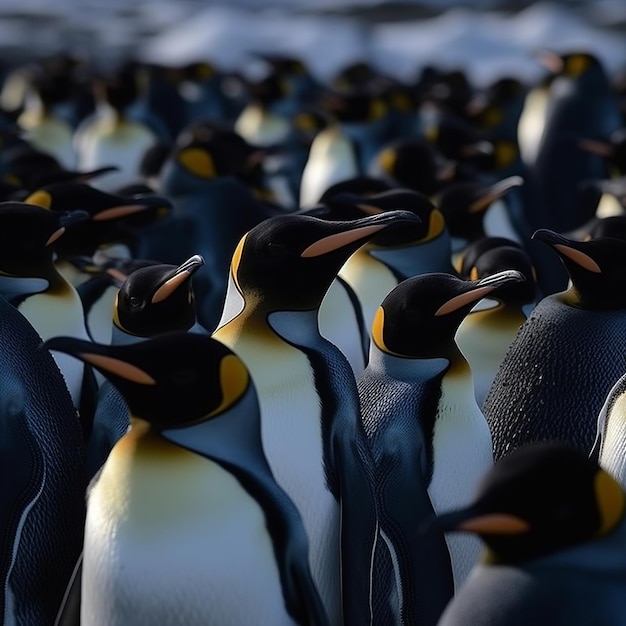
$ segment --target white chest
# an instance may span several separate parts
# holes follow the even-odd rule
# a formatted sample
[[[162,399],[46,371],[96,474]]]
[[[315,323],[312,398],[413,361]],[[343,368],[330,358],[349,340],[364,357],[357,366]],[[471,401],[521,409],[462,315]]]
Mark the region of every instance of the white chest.
[[[116,445],[88,502],[82,584],[83,588],[82,621],[89,625],[134,626],[187,624],[192,625],[238,626],[242,624],[291,625],[292,621],[286,613],[273,549],[262,509],[230,473],[203,457],[183,450],[155,436],[133,441],[132,431]]]

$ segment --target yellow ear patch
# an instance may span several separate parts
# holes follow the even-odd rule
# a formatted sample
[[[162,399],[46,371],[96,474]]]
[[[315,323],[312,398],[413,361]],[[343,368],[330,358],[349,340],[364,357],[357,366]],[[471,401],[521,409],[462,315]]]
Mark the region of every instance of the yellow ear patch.
[[[386,346],[383,338],[384,320],[384,310],[381,305],[377,310],[374,317],[371,329],[371,333],[372,339],[378,348],[386,352],[390,352]]]
[[[594,479],[594,487],[599,511],[601,518],[601,524],[596,534],[598,536],[605,535],[613,529],[623,517],[626,507],[626,497],[623,490],[617,481],[604,470],[599,470]]]
[[[178,158],[179,163],[185,167],[190,172],[196,176],[206,179],[212,179],[217,177],[216,168],[212,157],[206,150],[191,147],[180,151]]]
[[[250,377],[247,369],[240,359],[234,355],[227,355],[221,360],[219,376],[222,392],[222,401],[218,407],[207,416],[212,417],[221,413],[232,405],[244,395],[250,383]]]
[[[395,149],[391,148],[386,148],[379,154],[378,159],[378,164],[382,171],[389,175],[393,175],[393,173],[397,159],[397,153]]]
[[[598,265],[592,258],[580,251],[565,245],[557,244],[554,246],[559,252],[559,253],[568,258],[583,268],[595,273],[602,273],[601,269]]]
[[[581,75],[590,67],[591,63],[590,59],[586,55],[575,54],[568,58],[563,71],[567,76],[576,77]]]
[[[446,225],[445,223],[445,219],[441,211],[436,209],[431,212],[429,223],[429,227],[427,235],[421,241],[430,241],[440,235],[444,230]]]
[[[52,198],[50,193],[44,190],[38,190],[29,195],[24,201],[25,203],[33,205],[39,206],[47,210],[51,210],[52,202]]]

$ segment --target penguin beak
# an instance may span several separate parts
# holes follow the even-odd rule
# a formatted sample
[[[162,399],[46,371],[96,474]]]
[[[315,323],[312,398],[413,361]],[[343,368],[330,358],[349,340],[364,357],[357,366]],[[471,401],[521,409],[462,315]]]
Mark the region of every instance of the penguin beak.
[[[112,355],[115,350],[110,346],[82,340],[70,337],[55,337],[44,342],[42,347],[52,351],[58,351],[72,356],[96,368],[105,375],[111,374],[134,383],[144,385],[157,385],[155,379],[143,370],[136,366]]]
[[[320,256],[342,248],[350,244],[360,241],[364,243],[380,232],[392,226],[409,225],[417,225],[421,223],[420,218],[412,212],[399,210],[384,212],[376,215],[351,221],[335,222],[331,223],[337,228],[335,232],[318,240],[309,246],[301,253],[301,257],[306,258]]]
[[[128,198],[128,203],[122,203],[99,212],[93,215],[92,221],[106,221],[125,217],[152,209],[158,210],[163,209],[169,211],[172,205],[170,201],[159,196],[142,196],[141,195]]]
[[[609,158],[613,156],[615,152],[614,146],[610,143],[586,138],[578,139],[578,147],[584,151],[590,153],[607,158]]]
[[[530,523],[523,519],[513,514],[492,512],[481,513],[478,506],[471,506],[464,509],[438,515],[433,524],[442,531],[470,532],[479,535],[516,535],[529,532],[531,528]]]
[[[484,278],[475,283],[467,281],[468,290],[452,298],[439,307],[439,309],[435,312],[435,316],[447,315],[461,308],[472,304],[485,297],[499,287],[512,282],[524,282],[525,278],[523,274],[516,270],[506,270]]]
[[[522,177],[518,176],[512,176],[502,180],[488,188],[483,195],[469,205],[469,213],[479,213],[484,211],[496,200],[502,197],[512,189],[523,184],[524,181]]]
[[[198,255],[194,255],[187,260],[174,270],[173,275],[162,284],[154,294],[151,301],[154,304],[165,300],[177,289],[183,284],[187,282],[190,278],[198,269],[204,265],[204,260],[202,256]]]
[[[561,56],[551,51],[544,49],[535,49],[532,53],[533,55],[539,62],[542,65],[552,73],[557,74],[563,71],[564,67],[564,62]]]
[[[59,221],[60,227],[51,234],[46,243],[46,246],[52,245],[55,242],[65,233],[67,227],[71,227],[79,223],[88,221],[90,217],[88,213],[84,211],[80,211],[73,211],[64,213],[59,216]]]
[[[540,229],[534,232],[531,238],[543,242],[555,249],[558,254],[562,257],[568,259],[584,269],[594,273],[603,273],[596,261],[577,248],[580,242],[573,241],[553,231],[546,229]]]

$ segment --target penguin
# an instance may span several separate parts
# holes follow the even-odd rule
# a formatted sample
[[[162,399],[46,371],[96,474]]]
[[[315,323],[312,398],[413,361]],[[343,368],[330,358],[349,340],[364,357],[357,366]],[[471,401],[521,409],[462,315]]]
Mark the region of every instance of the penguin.
[[[484,555],[465,585],[447,607],[440,621],[440,626],[501,626],[513,624],[552,624],[560,626],[580,626],[592,624],[626,625],[626,600],[623,591],[626,580],[626,524],[625,519],[626,497],[622,488],[611,476],[583,453],[564,444],[544,443],[524,446],[498,461],[486,475],[469,506],[442,514],[435,523],[437,527],[454,533],[463,532],[479,536],[485,545]]]
[[[78,225],[61,240],[56,246],[58,269],[72,271],[64,261],[67,257],[82,256],[93,256],[98,250],[102,251],[112,245],[118,246],[117,256],[121,254],[126,258],[135,258],[141,231],[146,225],[164,218],[172,209],[172,202],[164,196],[152,193],[129,196],[107,193],[85,183],[66,182],[50,185],[39,189],[27,196],[24,202],[40,206],[51,211],[70,211],[81,210],[89,213],[90,219]]]
[[[620,239],[608,237],[579,242],[544,229],[536,232],[533,238],[549,246],[558,254],[570,276],[571,286],[565,291],[545,297],[536,305],[506,353],[483,405],[483,410],[490,426],[494,442],[494,455],[497,460],[525,443],[550,440],[564,441],[589,454],[595,439],[597,416],[611,388],[626,369],[624,331],[626,327],[623,261],[626,242]]]
[[[52,624],[82,547],[85,512],[84,495],[87,485],[83,433],[63,378],[50,354],[41,349],[41,338],[23,316],[0,296],[0,433],[0,472],[3,477],[0,510],[0,614],[3,624]]]
[[[127,434],[118,442],[88,492],[80,591],[80,623],[120,624],[244,624],[325,626],[328,622],[308,566],[308,540],[296,508],[275,482],[262,450],[258,404],[251,377],[241,360],[223,344],[209,337],[191,333],[173,332],[128,346],[109,346],[56,336],[43,345],[49,350],[67,353],[97,368],[119,389],[130,409],[132,426]]]
[[[258,199],[247,185],[238,178],[234,168],[245,168],[244,164],[232,158],[231,145],[236,154],[249,154],[250,146],[231,138],[217,144],[195,141],[176,150],[166,162],[161,173],[159,192],[171,200],[175,208],[166,218],[145,229],[137,252],[137,258],[157,259],[161,262],[178,265],[194,254],[200,254],[204,259],[206,267],[196,278],[195,289],[197,300],[198,321],[212,332],[219,321],[226,293],[230,261],[239,240],[246,232],[268,217],[282,213],[276,206]],[[227,171],[221,176],[217,166],[224,163]]]
[[[587,52],[575,51],[553,57],[558,71],[551,83],[544,129],[530,173],[538,188],[542,222],[539,226],[561,232],[570,231],[580,226],[594,215],[599,199],[597,192],[590,187],[580,188],[579,183],[589,179],[601,179],[609,177],[608,167],[604,158],[578,149],[578,140],[587,137],[607,137],[623,126],[618,106],[605,70],[598,58]]]
[[[518,176],[512,176],[491,184],[487,184],[477,181],[455,183],[446,187],[436,198],[435,203],[443,215],[452,239],[452,249],[453,263],[458,272],[460,265],[460,259],[464,250],[471,242],[488,235],[493,236],[508,236],[512,233],[506,206],[501,203],[501,199],[513,189],[523,184],[523,179]],[[490,232],[486,231],[487,214],[491,212],[497,212],[499,216],[489,221],[494,224]],[[521,236],[514,233],[512,237],[515,241],[521,242]]]
[[[397,210],[352,221],[332,222],[305,215],[286,215],[269,218],[248,232],[240,241],[232,259],[227,296],[221,320],[212,336],[230,347],[246,363],[259,396],[263,446],[276,480],[293,500],[301,514],[311,543],[311,570],[332,624],[369,622],[370,557],[376,522],[375,507],[369,484],[370,457],[360,419],[355,379],[349,364],[340,350],[320,335],[317,320],[319,306],[336,273],[349,255],[371,237],[384,231],[409,227],[418,219],[411,213]]]
[[[61,332],[84,339],[88,339],[81,302],[75,288],[56,270],[53,260],[54,244],[72,226],[88,218],[87,213],[76,211],[65,214],[48,211],[38,206],[16,202],[0,203],[0,295],[8,299],[31,324],[44,340]],[[90,392],[83,386],[87,384],[85,368],[74,360],[62,356],[56,362],[63,374],[75,407],[81,411],[81,416],[85,421],[92,410]]]
[[[442,214],[432,202],[422,194],[407,189],[394,189],[389,191],[361,198],[350,196],[336,196],[332,202],[336,205],[348,201],[367,213],[400,209],[414,212],[421,220],[422,226],[419,230],[413,229],[372,240],[358,250],[349,258],[339,272],[339,277],[345,281],[356,294],[362,310],[366,329],[370,329],[376,312],[382,300],[401,280],[421,273],[434,272],[456,273],[451,262],[451,241],[447,225]]]
[[[316,205],[320,200],[326,190],[333,185],[363,174],[359,166],[351,140],[342,131],[339,124],[332,121],[328,126],[319,132],[312,141],[308,157],[303,170],[300,185],[299,206],[307,208]]]
[[[622,375],[610,390],[598,415],[596,436],[590,457],[619,482],[622,488],[626,489],[626,468],[624,460],[624,450],[626,446],[625,420],[623,407],[626,376]]]
[[[38,71],[34,72],[30,78],[25,101],[25,108],[18,120],[18,124],[24,131],[26,140],[36,148],[55,157],[61,165],[69,169],[74,168],[77,163],[77,159],[73,144],[73,129],[70,123],[55,113],[54,106],[68,98],[70,85],[69,77],[61,74],[47,71],[43,67]]]
[[[369,363],[357,381],[362,418],[375,463],[374,480],[379,520],[378,543],[374,558],[374,571],[385,570],[385,563],[392,562],[394,583],[381,575],[375,588],[375,604],[389,612],[389,586],[395,590],[397,622],[435,624],[454,590],[461,586],[478,556],[479,543],[449,540],[447,549],[442,535],[418,536],[415,531],[426,522],[432,511],[441,511],[451,507],[453,502],[466,502],[481,476],[492,464],[492,441],[487,424],[475,401],[471,370],[454,342],[454,334],[463,318],[477,301],[501,286],[524,278],[516,271],[506,271],[477,281],[466,281],[450,274],[428,273],[403,280],[382,302],[371,328],[372,338]],[[382,624],[388,621],[379,615]]]
[[[87,182],[101,176],[117,170],[115,165],[105,166],[89,170],[68,169],[61,164],[57,158],[50,154],[37,149],[29,144],[11,148],[5,148],[2,153],[0,169],[4,179],[13,183],[22,191],[28,193],[50,184],[62,182]]]
[[[81,124],[74,134],[74,142],[77,155],[77,164],[79,168],[90,169],[102,166],[115,165],[119,170],[98,179],[95,185],[104,191],[113,192],[118,188],[135,181],[139,173],[139,165],[145,152],[159,142],[161,138],[156,131],[143,121],[135,121],[128,116],[126,110],[136,97],[136,87],[128,83],[123,77],[119,82],[102,80],[94,82],[94,94],[96,101],[96,113]]]
[[[524,277],[525,281],[512,283],[499,289],[496,295],[480,302],[462,321],[455,336],[459,348],[469,363],[473,376],[477,404],[481,407],[504,357],[510,345],[535,305],[537,292],[534,268],[528,255],[522,247],[509,240],[504,239],[505,244],[499,243],[500,238],[494,238],[495,242],[492,248],[487,248],[490,238],[477,241],[482,244],[483,251],[477,254],[464,275],[467,279],[477,280],[504,270],[518,270]]]
[[[388,233],[367,243],[354,253],[344,265],[325,296],[320,308],[319,321],[322,334],[339,347],[348,358],[356,375],[361,373],[366,364],[369,350],[369,330],[375,312],[381,301],[400,280],[430,267],[437,268],[440,261],[443,268],[451,270],[449,250],[446,246],[445,226],[438,211],[424,195],[408,190],[394,189],[365,196],[348,193],[328,194],[325,203],[302,212],[327,219],[352,219],[389,210],[409,210],[419,217],[420,225],[401,232]],[[349,303],[341,302],[342,295],[349,298]],[[354,311],[353,315],[348,315],[347,311]]]
[[[447,160],[435,146],[422,137],[410,138],[403,137],[395,139],[382,147],[368,168],[368,173],[372,176],[381,178],[397,186],[413,190],[430,197],[442,190],[445,186],[453,181],[456,174],[456,165],[453,161]]]
[[[76,288],[83,306],[86,326],[91,339],[98,343],[110,344],[112,340],[112,315],[113,305],[119,289],[130,273],[142,267],[158,264],[158,261],[140,260],[125,260],[110,261],[103,265],[96,264],[90,259],[78,258],[67,259],[68,263],[79,265],[81,272],[89,274],[90,278],[80,283]]]
[[[201,255],[194,255],[177,267],[166,264],[156,264],[137,269],[131,273],[121,285],[115,297],[113,305],[113,330],[111,343],[116,345],[135,342],[144,338],[176,330],[184,331],[188,330],[208,334],[196,321],[195,300],[191,281],[192,277],[205,263]]]

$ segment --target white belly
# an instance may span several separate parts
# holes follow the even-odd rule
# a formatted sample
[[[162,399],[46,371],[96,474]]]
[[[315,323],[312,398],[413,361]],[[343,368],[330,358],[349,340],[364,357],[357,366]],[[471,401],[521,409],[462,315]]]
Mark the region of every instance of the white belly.
[[[67,293],[62,296],[44,293],[31,296],[19,305],[18,309],[32,325],[44,341],[56,336],[68,336],[86,340],[90,339],[85,328],[82,306],[78,295],[73,288],[68,288]],[[84,365],[81,361],[70,355],[54,352],[52,355],[64,378],[75,407],[79,406],[84,369]]]
[[[626,446],[626,394],[623,394],[616,399],[609,414],[607,417],[608,421],[603,438],[599,462],[602,468],[612,475],[625,489],[626,487],[626,456],[624,453]]]
[[[460,508],[469,504],[475,494],[478,483],[493,464],[492,441],[488,426],[474,399],[471,378],[445,375],[439,404],[440,411],[435,424],[433,447],[434,453],[434,472],[428,490],[434,509],[437,514]],[[477,538],[463,534],[450,533],[445,537],[451,555],[455,586],[458,590],[479,556],[483,546]]]
[[[322,463],[323,453],[320,412],[320,400],[312,384],[312,370],[304,353],[277,339],[271,340],[268,335],[239,336],[231,346],[227,327],[214,334],[215,338],[229,345],[247,365],[257,390],[261,412],[262,440],[265,453],[276,480],[291,498],[300,512],[310,543],[310,569],[328,613],[332,624],[339,623],[340,610],[339,587],[339,505],[327,488]]]
[[[88,502],[83,569],[81,619],[86,626],[125,626],[180,625],[193,626],[292,625],[294,621],[286,614],[276,562],[262,509],[242,488],[233,476],[211,461],[173,445],[152,434],[136,437],[132,431],[116,445]]]

